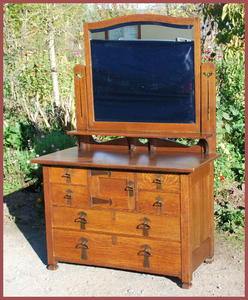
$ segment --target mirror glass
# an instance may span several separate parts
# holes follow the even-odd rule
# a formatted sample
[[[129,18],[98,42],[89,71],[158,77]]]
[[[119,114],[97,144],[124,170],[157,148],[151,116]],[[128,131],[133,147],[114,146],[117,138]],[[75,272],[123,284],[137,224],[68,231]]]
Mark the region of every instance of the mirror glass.
[[[94,110],[95,121],[118,122],[172,123],[195,123],[195,101],[194,88],[195,84],[194,69],[194,27],[190,25],[182,25],[153,22],[132,22],[99,29],[91,30],[90,34]]]

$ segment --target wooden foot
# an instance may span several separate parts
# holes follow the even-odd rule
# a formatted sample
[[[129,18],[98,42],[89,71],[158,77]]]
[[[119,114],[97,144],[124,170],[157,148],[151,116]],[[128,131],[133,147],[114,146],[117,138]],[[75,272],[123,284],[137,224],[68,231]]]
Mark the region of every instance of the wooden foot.
[[[191,283],[183,282],[182,283],[181,288],[186,289],[188,289],[192,287],[192,283],[190,282]]]
[[[205,262],[203,263],[210,264],[214,261],[214,257],[210,257],[212,258],[207,258],[203,261]]]
[[[56,264],[49,264],[48,266],[47,264],[47,269],[50,270],[57,270],[58,269],[58,265]]]

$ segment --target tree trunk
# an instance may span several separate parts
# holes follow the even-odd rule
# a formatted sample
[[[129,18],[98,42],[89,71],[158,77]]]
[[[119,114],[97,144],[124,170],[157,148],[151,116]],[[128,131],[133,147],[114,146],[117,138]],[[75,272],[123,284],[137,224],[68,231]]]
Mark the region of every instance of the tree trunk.
[[[55,50],[54,39],[54,35],[53,31],[50,31],[49,36],[49,49],[50,59],[51,73],[53,90],[54,96],[55,104],[58,108],[60,105],[60,100],[59,89],[58,78],[57,67]]]

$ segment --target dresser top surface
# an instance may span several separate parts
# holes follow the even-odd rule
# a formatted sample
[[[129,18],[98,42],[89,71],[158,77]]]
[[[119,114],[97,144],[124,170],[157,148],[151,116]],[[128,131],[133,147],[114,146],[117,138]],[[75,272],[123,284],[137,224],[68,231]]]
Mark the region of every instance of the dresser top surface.
[[[105,149],[78,150],[77,146],[65,150],[59,151],[33,159],[32,162],[44,165],[94,168],[136,170],[145,171],[181,173],[191,173],[196,169],[216,159],[220,155],[214,154],[191,153],[167,151],[162,152],[162,151],[150,153],[148,152],[130,151],[122,149],[115,150]]]

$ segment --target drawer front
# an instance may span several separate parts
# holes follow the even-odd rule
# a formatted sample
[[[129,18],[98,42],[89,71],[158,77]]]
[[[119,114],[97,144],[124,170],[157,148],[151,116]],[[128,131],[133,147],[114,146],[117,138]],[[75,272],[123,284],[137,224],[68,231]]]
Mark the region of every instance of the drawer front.
[[[145,190],[161,192],[169,192],[178,193],[180,192],[179,181],[179,175],[163,174],[143,173],[138,173],[137,176],[137,182],[139,190]]]
[[[116,172],[92,170],[91,169],[89,178],[90,184],[91,206],[94,207],[111,208],[133,210],[135,207],[135,195],[134,174],[125,172]]]
[[[83,233],[59,230],[53,230],[54,242],[54,255],[61,260],[77,262],[84,264],[89,264],[105,266],[114,266],[128,269],[128,268],[164,274],[173,275],[178,275],[181,270],[181,261],[180,244],[175,242],[162,241],[143,239],[145,238],[132,238],[93,233],[81,232]]]
[[[179,216],[180,214],[180,195],[175,193],[161,193],[157,192],[143,191],[142,190],[138,192],[137,203],[137,209],[139,212],[148,213],[158,214],[159,215],[164,214],[175,215]]]
[[[82,208],[89,207],[88,190],[86,186],[77,185],[57,184],[54,183],[50,185],[52,198],[52,203],[56,205],[72,207],[78,207]]]
[[[180,241],[180,218],[175,216],[159,216],[140,214],[121,212],[116,212],[108,210],[89,210],[85,209],[81,210],[72,208],[57,207],[53,207],[53,227],[65,228],[84,231],[88,230],[105,232],[119,234],[123,234],[148,237],[151,237],[176,241]]]
[[[53,167],[49,169],[50,178],[50,182],[53,183],[76,184],[79,185],[87,185],[87,170],[85,169],[64,168],[53,168]]]

